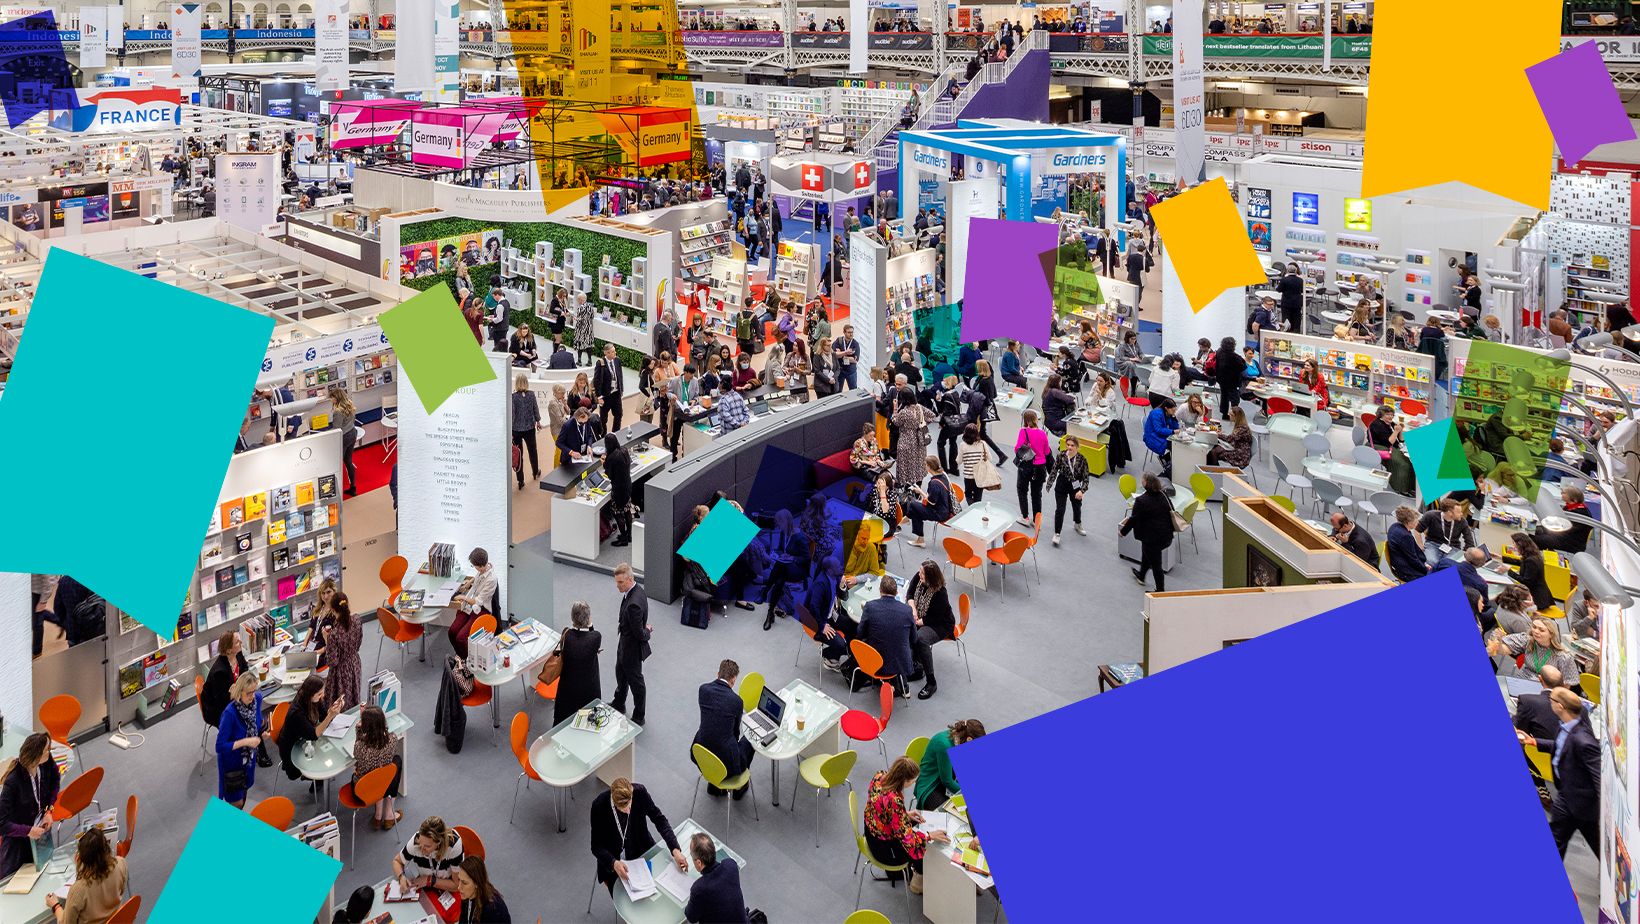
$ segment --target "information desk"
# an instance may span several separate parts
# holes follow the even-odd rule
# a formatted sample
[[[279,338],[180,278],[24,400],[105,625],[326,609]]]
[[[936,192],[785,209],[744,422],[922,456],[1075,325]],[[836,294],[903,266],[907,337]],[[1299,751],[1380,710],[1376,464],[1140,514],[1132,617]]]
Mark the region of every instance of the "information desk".
[[[786,389],[777,389],[772,386],[763,385],[742,394],[748,405],[749,418],[747,425],[767,415],[791,410],[804,403]],[[681,450],[684,455],[690,455],[706,448],[725,432],[719,427],[714,403],[713,409],[703,409],[683,427],[680,434]]]
[[[607,482],[601,488],[589,488],[586,482],[596,468],[601,472],[603,461],[601,454],[593,463],[582,463],[587,466],[580,481],[580,490],[573,496],[560,494],[551,497],[551,544],[555,559],[594,564],[602,550],[601,513],[612,497]],[[672,459],[671,452],[644,442],[631,448],[631,477],[635,492],[641,481],[665,467]]]
[[[666,888],[658,887],[653,895],[636,902],[629,899],[624,886],[617,883],[613,893],[614,902],[617,913],[626,924],[683,924],[687,894],[681,902]],[[721,839],[713,835],[692,818],[688,818],[674,827],[674,834],[686,858],[688,868],[684,875],[690,884],[701,877],[689,855],[689,841],[696,833],[707,833],[716,846],[718,860],[733,859],[743,874],[747,863],[742,857],[728,848]],[[652,873],[658,873],[669,863],[676,867],[668,846],[663,842],[657,842],[644,856],[643,860],[650,865]]]
[[[357,706],[341,714],[352,718],[352,722],[344,735],[338,738],[322,735],[313,744],[312,754],[308,753],[305,743],[292,748],[291,762],[305,778],[325,783],[351,771],[356,740],[356,723],[362,707]],[[399,787],[401,796],[408,795],[407,781],[409,776],[408,759],[409,748],[403,746],[406,733],[416,725],[402,710],[386,715],[388,731],[399,739],[398,750],[401,760]],[[283,769],[276,764],[269,772],[283,774]],[[325,801],[328,807],[328,785]]]
[[[952,841],[948,844],[928,843],[924,861],[923,915],[934,924],[975,924],[977,917],[977,897],[979,892],[992,889],[994,884],[990,875],[972,870],[989,870],[982,851],[967,849],[976,836],[968,817],[965,799],[959,794],[946,802],[939,810],[944,817],[930,819],[922,826],[924,830],[944,830]]]
[[[464,576],[461,564],[457,561],[449,578],[443,578],[420,572],[407,576],[403,584],[405,592],[422,591],[424,595],[420,603],[413,606],[401,602],[398,608],[398,617],[404,622],[425,627],[435,622],[451,604],[454,596]],[[427,661],[427,633],[425,629],[420,640],[420,650],[419,661]]]
[[[634,778],[634,742],[643,729],[600,699],[536,738],[529,748],[529,763],[542,781],[556,789],[555,808],[560,833],[566,831],[567,789],[595,774],[606,784],[623,777]],[[604,714],[609,718],[603,728],[587,729],[573,727],[578,718],[591,712]]]
[[[541,489],[557,494],[566,493],[572,485],[576,484],[592,469],[599,464],[597,459],[581,461],[568,461],[544,473],[538,485]],[[655,424],[640,419],[614,433],[621,448],[630,448],[633,444],[647,441],[662,432]]]
[[[770,760],[772,805],[779,806],[780,761],[793,758],[801,759],[818,754],[835,754],[843,748],[839,721],[846,707],[803,679],[794,679],[777,692],[785,704],[783,719],[775,739],[767,744],[752,739],[753,750]],[[800,720],[803,728],[797,728]]]
[[[515,679],[520,679],[524,696],[527,700],[529,680],[538,672],[534,669],[543,662],[557,645],[559,634],[533,618],[521,621],[518,625],[500,634],[504,637],[517,639],[516,630],[528,627],[534,630],[534,638],[527,642],[519,642],[500,652],[500,662],[491,670],[482,670],[468,661],[476,682],[492,687],[491,702],[494,728],[500,728],[500,704],[502,688]]]

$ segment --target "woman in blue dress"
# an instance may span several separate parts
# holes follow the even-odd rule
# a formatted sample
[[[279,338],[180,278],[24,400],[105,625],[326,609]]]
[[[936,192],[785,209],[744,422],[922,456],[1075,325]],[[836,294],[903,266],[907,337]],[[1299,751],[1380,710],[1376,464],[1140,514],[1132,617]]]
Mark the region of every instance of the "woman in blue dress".
[[[257,749],[265,733],[262,698],[254,671],[244,671],[230,689],[230,700],[223,712],[218,725],[219,733],[216,747],[219,773],[219,798],[242,809],[249,789],[254,783]]]

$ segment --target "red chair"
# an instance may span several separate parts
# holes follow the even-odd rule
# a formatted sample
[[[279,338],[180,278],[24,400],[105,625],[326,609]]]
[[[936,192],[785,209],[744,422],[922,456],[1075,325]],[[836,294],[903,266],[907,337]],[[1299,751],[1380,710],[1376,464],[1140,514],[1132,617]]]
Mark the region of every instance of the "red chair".
[[[122,904],[107,920],[104,924],[134,924],[141,907],[142,899],[140,895],[133,895]]]
[[[887,762],[886,748],[880,735],[888,726],[893,710],[895,694],[891,684],[885,682],[879,686],[881,717],[875,717],[861,710],[847,710],[840,719],[840,727],[850,740],[850,750],[854,741],[875,741],[879,746],[886,768]]]
[[[1295,406],[1289,399],[1278,397],[1272,397],[1266,400],[1266,408],[1267,414],[1272,415],[1280,413],[1293,413],[1295,410]]]
[[[1404,399],[1399,402],[1399,411],[1410,416],[1417,416],[1427,414],[1427,406],[1422,402],[1411,399]]]
[[[470,826],[456,825],[452,828],[460,839],[464,856],[474,856],[484,860],[486,854],[483,843],[479,835]]]
[[[79,814],[91,805],[96,804],[100,812],[100,803],[96,802],[95,796],[104,776],[104,767],[94,767],[81,774],[61,789],[56,803],[50,812],[54,821],[63,821]]]
[[[125,838],[116,843],[115,851],[117,856],[122,857],[128,856],[134,837],[137,824],[139,803],[138,797],[134,794],[128,797],[126,808]]]
[[[410,642],[422,637],[424,630],[424,625],[403,622],[390,610],[384,607],[377,610],[377,617],[381,632],[378,643],[377,665],[378,669],[382,642],[391,639],[399,646],[401,653],[401,674],[405,664],[405,646]]]
[[[1125,376],[1118,379],[1120,393],[1128,406],[1146,409],[1150,408],[1150,402],[1148,396],[1144,397],[1134,397],[1129,394],[1129,384],[1128,380]]]
[[[355,859],[358,851],[356,837],[356,819],[359,812],[366,809],[373,809],[385,796],[398,772],[398,765],[390,764],[370,771],[356,781],[344,784],[338,791],[337,798],[340,805],[351,810],[350,823],[350,839],[354,845],[350,857]]]

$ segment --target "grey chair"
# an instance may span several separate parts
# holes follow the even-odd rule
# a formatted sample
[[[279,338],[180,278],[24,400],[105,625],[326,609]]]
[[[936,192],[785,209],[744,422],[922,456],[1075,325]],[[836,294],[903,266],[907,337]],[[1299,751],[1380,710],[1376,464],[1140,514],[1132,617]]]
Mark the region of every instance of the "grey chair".
[[[1378,450],[1369,445],[1355,445],[1352,450],[1352,460],[1355,464],[1375,469],[1384,464]]]
[[[1336,483],[1323,479],[1318,478],[1312,480],[1312,487],[1318,510],[1323,512],[1328,508],[1343,512],[1347,512],[1353,505],[1353,501],[1344,495],[1343,489]]]
[[[1317,409],[1312,415],[1312,420],[1315,428],[1311,431],[1316,434],[1325,434],[1333,425],[1334,421],[1330,413],[1322,409]]]
[[[1249,427],[1255,438],[1255,452],[1259,458],[1263,458],[1267,447],[1267,438],[1270,432],[1268,415],[1258,412],[1249,419]]]
[[[1302,445],[1306,453],[1306,457],[1316,457],[1331,458],[1331,446],[1330,441],[1324,434],[1312,432],[1303,437]]]
[[[1295,475],[1290,473],[1284,461],[1278,456],[1272,454],[1271,458],[1272,464],[1278,476],[1277,487],[1285,483],[1292,489],[1298,491],[1313,490],[1313,481],[1305,475]]]

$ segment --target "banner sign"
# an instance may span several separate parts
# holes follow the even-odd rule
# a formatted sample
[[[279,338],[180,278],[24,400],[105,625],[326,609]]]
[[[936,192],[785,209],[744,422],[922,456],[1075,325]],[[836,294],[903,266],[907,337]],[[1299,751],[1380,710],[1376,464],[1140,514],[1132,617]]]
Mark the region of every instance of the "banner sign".
[[[469,166],[510,120],[508,113],[500,110],[457,107],[451,108],[418,110],[411,114],[412,143],[411,156],[412,163],[441,167],[461,168]]]
[[[849,65],[849,73],[865,73],[868,69],[868,43],[869,33],[862,28],[847,32],[850,52]],[[849,22],[856,24],[863,24],[870,21],[870,12],[868,0],[849,0]]]
[[[1205,57],[1299,58],[1322,59],[1324,37],[1297,35],[1209,35],[1204,37]],[[1371,58],[1372,36],[1367,35],[1332,36],[1331,55],[1333,59],[1365,60]],[[1147,35],[1143,36],[1143,54],[1170,57],[1174,54],[1174,35]]]
[[[217,217],[246,230],[257,231],[274,221],[277,215],[282,190],[280,184],[281,154],[271,153],[231,153],[218,155],[216,161]]]
[[[872,50],[901,51],[914,51],[933,50],[933,37],[931,33],[869,32],[868,48]]]
[[[573,28],[571,63],[574,74],[574,81],[571,97],[584,102],[606,102],[611,100],[610,49],[610,24],[609,5],[598,0],[570,0],[571,23]]]
[[[172,79],[197,80],[201,73],[201,27],[202,13],[199,3],[173,4],[171,11],[172,35]]]
[[[333,148],[355,148],[389,144],[396,140],[410,121],[410,114],[425,104],[416,101],[400,100],[372,100],[368,101],[340,101],[330,104],[331,119],[329,144]]]
[[[315,44],[316,89],[322,92],[346,89],[349,85],[348,0],[318,0],[316,7]]]
[[[395,31],[394,77],[396,91],[431,90],[434,85],[434,35],[433,30],[434,0],[397,0],[397,27]]]
[[[1203,34],[1203,0],[1173,0],[1173,69],[1176,176],[1181,187],[1205,181],[1205,152]]]
[[[434,0],[433,60],[434,72],[433,101],[454,102],[460,99],[459,82],[460,60],[459,2],[451,0]]]
[[[798,32],[791,35],[793,47],[815,49],[842,49],[850,47],[850,39],[851,33],[835,32]],[[706,33],[718,35],[733,35],[736,33]]]
[[[102,67],[106,66],[107,43],[107,9],[104,5],[93,7],[80,7],[79,12],[80,23],[79,38],[79,64],[81,68]]]
[[[783,37],[781,32],[684,31],[683,40],[686,47],[755,47],[778,48],[783,46]],[[805,47],[801,39],[808,35],[837,35],[841,33],[794,33],[792,37],[794,46]]]
[[[280,376],[293,374],[319,366],[332,365],[354,356],[377,352],[390,348],[387,338],[378,325],[371,324],[361,328],[269,347],[262,364],[260,381],[271,381]]]
[[[80,99],[76,91],[70,90],[53,94],[51,125],[59,130],[94,133],[179,131],[182,91],[175,87],[141,89],[103,89]]]

